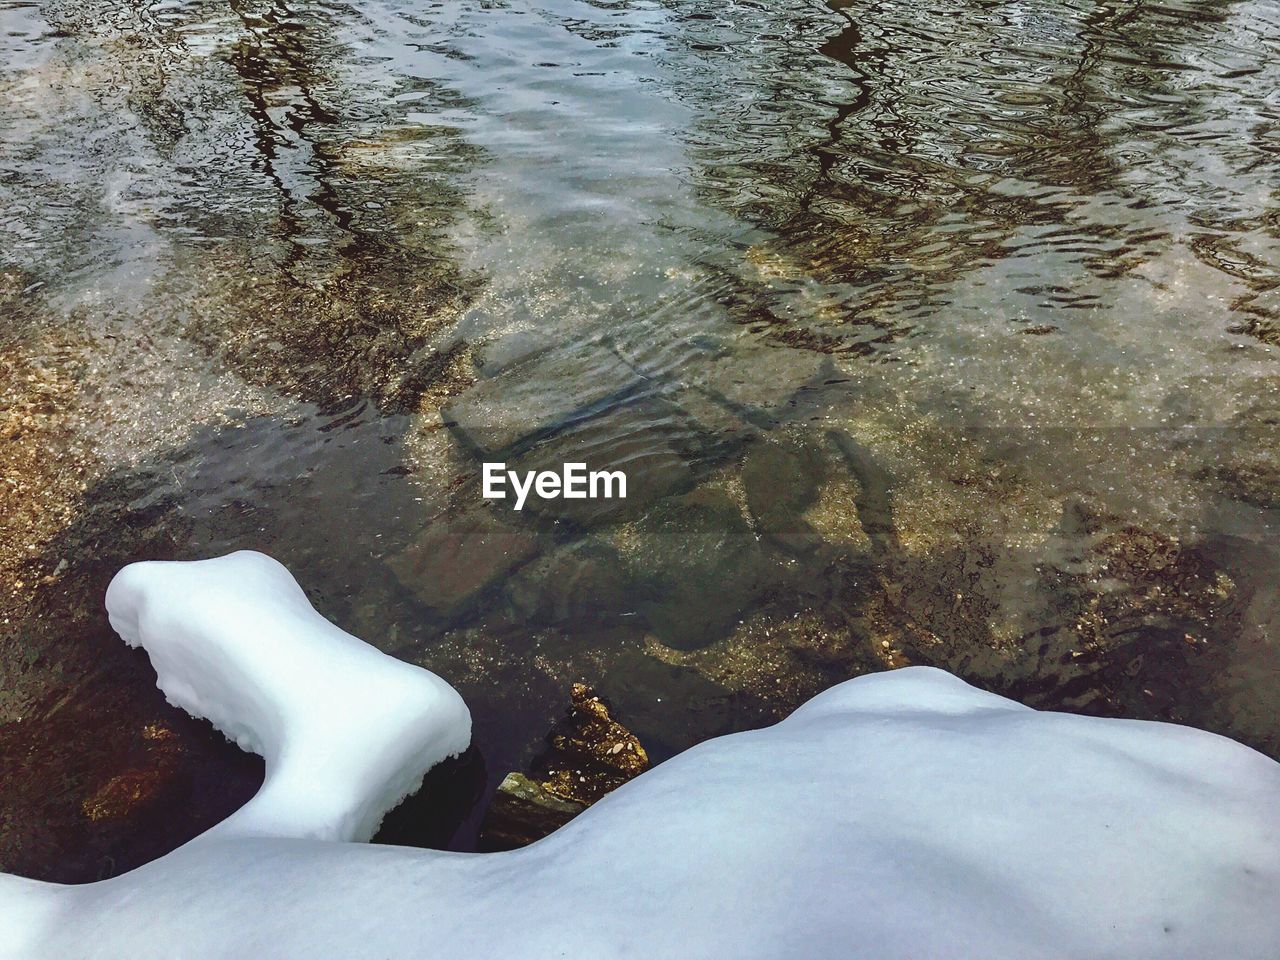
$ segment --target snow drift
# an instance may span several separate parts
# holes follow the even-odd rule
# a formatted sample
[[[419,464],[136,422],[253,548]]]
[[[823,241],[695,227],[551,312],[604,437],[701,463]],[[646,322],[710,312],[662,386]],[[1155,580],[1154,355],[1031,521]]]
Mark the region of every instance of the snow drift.
[[[267,758],[267,780],[257,797],[227,821],[164,858],[112,880],[71,888],[0,876],[0,958],[129,958],[531,958],[578,957],[692,960],[851,958],[898,960],[1078,958],[1276,960],[1280,955],[1280,764],[1215,735],[1171,725],[1037,712],[931,669],[912,668],[855,679],[830,689],[772,728],[709,741],[638,777],[542,842],[507,854],[458,854],[341,842],[368,837],[380,817],[431,765],[467,746],[470,719],[456,692],[436,676],[388,658],[319,617],[285,568],[260,554],[240,553],[206,562],[134,564],[120,573],[107,594],[112,623],[127,641],[147,648],[167,697]]]
[[[145,647],[167,700],[197,717],[206,718],[242,748],[265,757],[266,783],[249,803],[197,841],[236,835],[304,837],[328,840],[369,840],[385,812],[418,788],[427,769],[467,748],[470,738],[470,714],[457,692],[436,675],[385,655],[319,616],[286,568],[259,552],[241,552],[199,562],[146,562],[129,565],[112,580],[106,598],[111,625],[128,645]]]

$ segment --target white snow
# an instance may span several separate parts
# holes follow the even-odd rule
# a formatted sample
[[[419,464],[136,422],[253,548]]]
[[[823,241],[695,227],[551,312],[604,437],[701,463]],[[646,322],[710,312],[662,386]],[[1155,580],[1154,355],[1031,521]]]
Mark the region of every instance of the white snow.
[[[458,854],[332,841],[368,835],[380,814],[431,765],[467,743],[468,717],[456,694],[438,677],[389,659],[318,617],[285,569],[261,555],[243,553],[207,562],[135,564],[118,575],[107,596],[113,623],[126,639],[148,649],[168,697],[268,756],[268,784],[244,810],[191,844],[122,877],[77,888],[0,877],[0,957],[24,960],[110,958],[299,958],[617,958],[689,960],[949,960],[1094,960],[1276,960],[1280,955],[1280,765],[1225,738],[1178,726],[1038,712],[973,688],[943,672],[917,667],[859,678],[830,689],[772,728],[706,742],[630,782],[543,842],[506,854]]]
[[[238,812],[199,839],[252,835],[362,841],[371,838],[385,812],[419,787],[424,773],[437,763],[468,748],[471,716],[459,695],[438,676],[389,657],[319,616],[285,566],[261,553],[245,551],[197,562],[148,562],[129,565],[111,581],[106,599],[111,625],[129,645],[145,647],[167,700],[197,717],[206,718],[241,747],[265,757],[267,779],[258,794]]]

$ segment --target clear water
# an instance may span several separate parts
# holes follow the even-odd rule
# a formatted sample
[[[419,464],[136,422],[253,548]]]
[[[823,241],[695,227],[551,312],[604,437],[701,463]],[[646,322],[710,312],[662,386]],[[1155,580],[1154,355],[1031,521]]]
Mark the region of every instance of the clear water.
[[[709,736],[770,721],[839,678],[910,663],[932,663],[1037,706],[1196,723],[1280,756],[1280,539],[1280,8],[1269,2],[635,2],[0,2],[0,375],[9,400],[53,382],[4,458],[8,493],[0,720],[0,868],[70,881],[105,876],[156,855],[220,817],[255,789],[257,765],[163,704],[144,660],[113,640],[99,606],[106,579],[128,560],[261,548],[288,563],[325,615],[391,653],[438,671],[461,689],[476,714],[476,749],[390,824],[387,839],[470,848],[491,786],[531,760],[576,679],[593,683],[658,760]],[[528,467],[578,460],[629,471],[627,503],[492,510],[479,500],[479,463],[488,458]]]

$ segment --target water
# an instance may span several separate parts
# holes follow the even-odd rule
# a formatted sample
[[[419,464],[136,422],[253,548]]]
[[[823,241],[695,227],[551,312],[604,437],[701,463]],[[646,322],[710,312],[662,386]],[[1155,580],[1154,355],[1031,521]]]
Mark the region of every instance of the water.
[[[387,839],[471,849],[487,792],[509,770],[525,768],[579,678],[608,696],[657,761],[706,737],[771,721],[823,686],[868,670],[930,662],[1037,706],[1196,723],[1280,756],[1278,612],[1280,443],[1280,10],[1268,2],[696,2],[0,3],[0,378],[5,420],[0,677],[0,869],[70,881],[126,870],[201,830],[253,792],[261,768],[161,702],[144,659],[113,640],[99,606],[107,578],[125,561],[262,548],[289,564],[325,615],[391,653],[438,671],[461,689],[476,715],[476,748],[390,824]],[[574,459],[629,472],[628,501],[495,512],[479,501],[479,463],[488,458],[525,469]]]

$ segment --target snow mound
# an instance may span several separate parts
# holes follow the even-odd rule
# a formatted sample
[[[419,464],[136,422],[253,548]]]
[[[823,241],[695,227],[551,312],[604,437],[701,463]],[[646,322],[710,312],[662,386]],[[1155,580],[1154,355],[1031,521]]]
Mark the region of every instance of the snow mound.
[[[459,695],[438,676],[385,655],[319,616],[285,566],[261,553],[242,551],[208,561],[135,563],[120,571],[107,589],[106,603],[111,625],[128,644],[146,649],[168,702],[210,722],[244,749],[264,756],[267,780],[252,801],[204,837],[236,835],[304,837],[328,840],[369,840],[385,812],[420,786],[424,773],[437,763],[468,748],[471,716]]]
[[[219,827],[161,859],[117,878],[78,888],[0,877],[0,959],[51,960],[150,958],[313,960],[584,957],[649,960],[1274,960],[1280,957],[1280,765],[1230,740],[1183,727],[1040,712],[975,689],[939,670],[912,668],[850,680],[822,694],[773,727],[709,741],[639,776],[540,843],[505,854],[459,854],[316,839],[364,836],[386,806],[430,764],[466,745],[467,711],[443,680],[385,657],[317,616],[285,569],[259,554],[237,554],[195,564],[136,564],[120,574],[108,593],[112,622],[125,638],[148,649],[168,697],[266,755],[269,775],[260,796]]]

